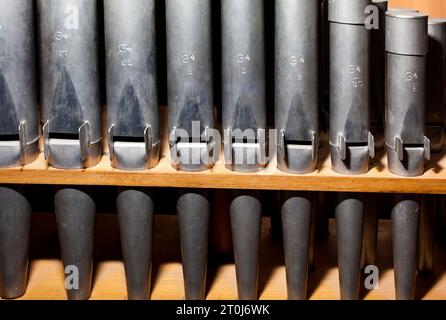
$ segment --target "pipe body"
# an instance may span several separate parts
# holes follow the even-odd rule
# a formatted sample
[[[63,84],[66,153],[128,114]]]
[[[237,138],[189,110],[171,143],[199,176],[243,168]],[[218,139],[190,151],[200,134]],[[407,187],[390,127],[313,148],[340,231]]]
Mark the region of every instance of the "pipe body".
[[[416,12],[404,12],[400,13],[389,11],[386,15],[386,36],[387,68],[386,81],[387,85],[386,126],[386,145],[389,167],[389,171],[395,174],[405,176],[417,176],[423,174],[425,160],[430,158],[430,141],[425,135],[426,87],[426,56],[428,48],[427,23],[427,16]]]
[[[213,81],[212,67],[211,14],[211,0],[166,0],[167,42],[167,62],[169,119],[168,123],[171,161],[174,168],[187,171],[203,171],[212,167],[217,156],[212,153],[212,149],[216,142],[210,137],[210,130],[214,128]]]
[[[370,121],[369,117],[370,107],[370,72],[369,68],[371,33],[365,26],[366,19],[365,8],[371,4],[371,0],[338,0],[329,2],[330,40],[330,146],[333,171],[345,174],[361,174],[367,172],[369,167],[369,157],[374,157],[374,139],[370,131]]]
[[[228,168],[235,171],[251,172],[261,170],[268,162],[266,153],[267,147],[266,124],[265,59],[264,18],[264,0],[221,0],[222,26],[222,80],[223,86],[222,91],[223,113],[224,146],[225,162]]]
[[[12,167],[24,165],[34,161],[37,157],[38,151],[39,130],[38,125],[38,97],[37,93],[34,28],[34,6],[32,1],[24,0],[0,0],[0,8],[0,60],[0,167]]]
[[[136,0],[131,1],[121,0],[108,0],[104,2],[105,24],[106,61],[107,89],[107,104],[109,147],[111,162],[114,167],[126,170],[142,170],[156,166],[159,160],[160,140],[160,130],[157,91],[156,35],[155,18],[155,0]]]
[[[101,156],[102,139],[97,40],[97,1],[87,0],[38,0],[37,7],[39,17],[41,82],[42,116],[45,152],[45,157],[53,167],[68,169],[78,169],[92,166],[98,163]]]
[[[278,144],[277,148],[278,162],[278,168],[283,171],[295,173],[307,173],[312,172],[316,169],[319,144],[319,74],[318,59],[319,55],[318,44],[318,21],[319,5],[317,1],[307,1],[277,0],[276,5],[276,32],[275,39],[276,43],[275,66],[275,110],[276,128],[278,132]]]

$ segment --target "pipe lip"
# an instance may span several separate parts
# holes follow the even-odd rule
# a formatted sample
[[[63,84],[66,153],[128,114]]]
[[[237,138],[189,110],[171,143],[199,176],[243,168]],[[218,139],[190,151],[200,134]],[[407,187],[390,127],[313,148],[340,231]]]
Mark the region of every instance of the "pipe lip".
[[[389,8],[388,12],[394,12],[398,13],[407,12],[419,12],[419,10],[411,8],[405,8],[399,7],[393,8],[394,7],[390,8]]]
[[[428,24],[431,25],[439,25],[444,26],[442,25],[446,26],[446,18],[429,18],[428,20]]]
[[[417,11],[394,11],[390,10],[386,12],[386,16],[394,18],[405,19],[424,19],[428,18],[428,15],[425,14]]]

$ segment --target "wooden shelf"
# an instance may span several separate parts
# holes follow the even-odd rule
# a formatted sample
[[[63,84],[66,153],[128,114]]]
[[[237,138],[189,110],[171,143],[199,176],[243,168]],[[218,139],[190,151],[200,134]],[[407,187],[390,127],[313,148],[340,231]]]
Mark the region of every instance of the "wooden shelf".
[[[166,134],[166,113],[163,107],[161,114],[163,120],[161,158],[159,165],[153,169],[140,172],[128,172],[115,169],[111,167],[106,143],[104,141],[104,156],[98,165],[84,170],[62,170],[49,167],[41,153],[35,162],[20,168],[0,169],[0,184],[38,184],[61,185],[86,185],[119,186],[196,188],[235,189],[291,190],[308,191],[378,192],[403,193],[446,194],[446,153],[433,155],[426,167],[426,172],[423,176],[412,178],[400,177],[387,172],[387,160],[384,152],[378,153],[367,174],[356,176],[349,176],[338,174],[331,170],[331,164],[328,145],[326,141],[322,141],[322,147],[319,152],[319,162],[316,172],[304,175],[293,175],[279,171],[276,166],[276,162],[274,158],[266,169],[260,172],[247,174],[234,172],[226,168],[221,157],[219,162],[210,170],[196,173],[176,171],[170,164],[169,149]]]
[[[28,290],[22,299],[67,299],[63,285],[64,281],[63,267],[59,258],[59,254],[55,216],[51,214],[34,214],[31,241],[31,254]],[[153,253],[152,288],[151,300],[184,299],[184,292],[179,240],[176,216],[157,215],[155,219]],[[119,233],[116,215],[98,215],[95,236],[95,274],[91,299],[126,299],[125,275],[121,255]],[[283,250],[280,240],[271,240],[269,219],[263,218],[262,231],[260,274],[260,300],[286,299],[287,295],[283,257]],[[334,221],[330,220],[330,236],[316,246],[316,268],[309,276],[309,299],[339,299],[339,283],[336,262],[336,238]],[[392,267],[390,221],[381,220],[379,230],[377,265],[380,271],[379,289],[362,293],[364,299],[379,299],[390,300],[394,299],[394,279]],[[224,259],[220,256],[214,254],[209,257],[207,299],[233,300],[237,298],[235,270],[232,257]],[[417,299],[446,299],[446,249],[438,247],[436,252],[435,271],[432,276],[418,276],[417,287]]]

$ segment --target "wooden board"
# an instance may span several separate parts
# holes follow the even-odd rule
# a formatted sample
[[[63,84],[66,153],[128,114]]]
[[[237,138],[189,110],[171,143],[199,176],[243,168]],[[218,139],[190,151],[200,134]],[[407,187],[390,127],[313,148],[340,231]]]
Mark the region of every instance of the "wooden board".
[[[425,13],[429,14],[430,17],[438,18],[442,18],[446,17],[446,1],[442,0],[389,0],[389,7],[396,7],[413,8]]]
[[[40,215],[34,214],[31,241],[31,257],[28,289],[23,299],[65,299],[63,267],[59,259],[57,235],[54,215],[48,214]],[[176,215],[170,216],[156,216],[155,225],[151,300],[177,299],[184,299],[183,278]],[[121,259],[119,233],[116,215],[98,215],[96,226],[95,259],[95,274],[91,299],[126,299],[126,291],[124,269]],[[287,295],[283,257],[283,249],[280,241],[271,239],[269,219],[264,218],[262,226],[262,234],[259,291],[261,300],[287,299]],[[310,273],[308,287],[310,299],[339,299],[339,284],[336,257],[335,225],[333,220],[330,220],[330,236],[316,246],[316,270]],[[394,276],[392,267],[390,226],[389,221],[382,220],[380,224],[379,231],[377,265],[380,271],[379,289],[363,292],[362,298],[390,300],[394,299]],[[235,271],[232,257],[224,257],[213,253],[209,259],[207,299],[217,299],[232,300],[237,298]],[[417,299],[446,299],[446,249],[437,247],[435,263],[436,269],[432,276],[419,276],[417,283]]]

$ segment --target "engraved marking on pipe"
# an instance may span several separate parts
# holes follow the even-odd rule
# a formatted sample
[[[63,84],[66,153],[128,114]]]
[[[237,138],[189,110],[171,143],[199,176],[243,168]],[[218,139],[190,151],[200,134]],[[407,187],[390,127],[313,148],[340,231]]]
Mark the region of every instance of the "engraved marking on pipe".
[[[74,85],[70,75],[64,66],[62,66],[58,82],[55,89],[54,94],[52,114],[53,118],[51,122],[51,131],[57,133],[78,134],[78,131],[83,122],[83,115],[81,105]]]
[[[68,290],[79,290],[79,270],[77,266],[73,265],[69,265],[67,266],[66,266],[64,271],[67,276],[66,276],[64,284],[65,284],[65,288]]]
[[[353,75],[352,81],[354,89],[355,88],[363,88],[364,86],[364,80],[360,77],[361,73],[361,67],[357,65],[352,64],[348,66],[348,72]]]
[[[65,7],[64,13],[66,17],[64,21],[64,27],[68,30],[78,30],[79,28],[79,10],[78,6],[71,4]]]
[[[18,134],[18,127],[19,123],[15,107],[14,101],[7,82],[1,70],[0,71],[0,129],[0,133],[4,135],[14,135]]]
[[[407,82],[411,82],[412,90],[415,94],[416,93],[418,92],[418,88],[420,84],[419,84],[418,80],[419,80],[418,74],[415,72],[406,72],[405,75],[405,79]]]
[[[139,100],[133,86],[129,79],[122,91],[120,99],[117,110],[117,115],[116,117],[117,121],[115,131],[115,136],[123,136],[140,137],[144,135],[145,125]]]
[[[192,75],[194,74],[194,67],[197,60],[196,56],[193,54],[183,54],[181,57],[181,62],[186,65],[186,73],[191,76]]]
[[[247,68],[245,65],[250,62],[251,62],[251,59],[250,55],[246,54],[238,53],[236,59],[237,63],[241,65],[240,73],[244,75],[247,74]]]
[[[124,57],[121,61],[121,65],[124,66],[132,67],[134,64],[134,62],[131,56],[133,52],[133,50],[130,46],[123,43],[118,46],[118,50],[119,54],[123,55]]]

